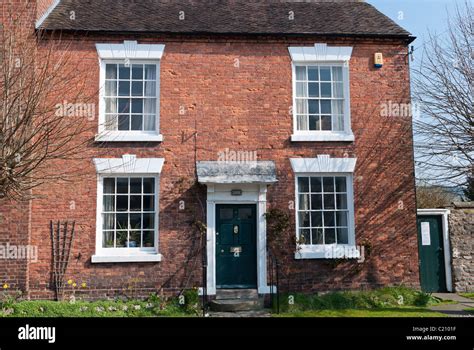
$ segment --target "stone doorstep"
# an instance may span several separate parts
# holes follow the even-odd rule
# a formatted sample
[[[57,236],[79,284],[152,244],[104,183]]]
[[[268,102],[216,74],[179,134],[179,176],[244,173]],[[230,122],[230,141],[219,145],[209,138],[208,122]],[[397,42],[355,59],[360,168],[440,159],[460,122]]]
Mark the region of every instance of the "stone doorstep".
[[[264,301],[263,297],[259,297],[257,290],[247,289],[236,289],[234,290],[218,290],[216,294],[216,299],[210,302],[210,307],[211,311],[218,312],[233,312],[254,311],[263,310],[264,305]]]

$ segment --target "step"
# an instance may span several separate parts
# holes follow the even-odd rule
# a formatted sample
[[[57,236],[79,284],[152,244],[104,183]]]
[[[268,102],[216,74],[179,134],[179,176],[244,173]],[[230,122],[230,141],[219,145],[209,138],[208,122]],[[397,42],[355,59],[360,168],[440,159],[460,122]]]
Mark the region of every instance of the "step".
[[[238,299],[218,300],[214,300],[210,302],[210,307],[211,311],[218,312],[233,312],[248,311],[259,310],[263,309],[263,298],[258,299]]]
[[[219,300],[252,299],[258,299],[258,293],[256,289],[218,289],[216,295],[216,299]]]

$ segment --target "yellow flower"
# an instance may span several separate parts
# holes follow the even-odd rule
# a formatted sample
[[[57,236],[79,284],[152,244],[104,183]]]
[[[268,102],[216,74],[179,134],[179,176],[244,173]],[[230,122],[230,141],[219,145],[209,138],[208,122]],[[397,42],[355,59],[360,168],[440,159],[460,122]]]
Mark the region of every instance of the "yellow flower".
[[[67,281],[67,282],[70,286],[73,282],[71,279]]]
[[[3,286],[3,289],[8,289],[9,287],[9,286],[6,282]]]
[[[87,286],[85,282],[83,282],[81,286],[83,287],[81,288],[86,288],[86,286]]]
[[[75,288],[77,285],[78,284],[74,283],[71,285]]]

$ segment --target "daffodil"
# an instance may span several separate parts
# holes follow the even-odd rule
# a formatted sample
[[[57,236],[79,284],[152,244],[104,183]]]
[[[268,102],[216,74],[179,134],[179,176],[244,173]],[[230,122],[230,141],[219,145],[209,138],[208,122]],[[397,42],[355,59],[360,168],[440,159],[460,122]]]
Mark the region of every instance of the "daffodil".
[[[78,284],[74,283],[71,285],[75,288],[77,285]]]
[[[81,286],[83,287],[81,288],[86,288],[87,285],[84,281]]]
[[[71,285],[73,282],[71,279],[67,281],[68,285]]]
[[[9,285],[5,283],[3,286],[3,289],[8,289],[9,287]]]

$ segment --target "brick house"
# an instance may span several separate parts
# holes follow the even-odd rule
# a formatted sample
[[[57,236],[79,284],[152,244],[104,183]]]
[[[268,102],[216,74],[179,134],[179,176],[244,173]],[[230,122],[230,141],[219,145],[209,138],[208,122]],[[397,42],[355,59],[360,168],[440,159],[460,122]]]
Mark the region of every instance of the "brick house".
[[[414,170],[411,118],[380,113],[388,104],[410,104],[408,45],[414,37],[367,3],[358,1],[308,2],[288,1],[116,1],[37,0],[36,29],[48,33],[61,31],[63,38],[71,43],[79,67],[93,76],[86,83],[96,90],[96,116],[89,121],[95,130],[85,137],[93,140],[76,163],[63,165],[82,169],[86,174],[68,183],[50,183],[34,190],[34,200],[18,205],[2,204],[4,223],[1,242],[26,242],[39,248],[38,262],[9,263],[0,268],[0,276],[32,298],[52,298],[50,220],[75,220],[77,231],[66,277],[88,283],[82,294],[92,298],[118,295],[131,285],[142,296],[158,290],[173,294],[184,288],[202,287],[203,272],[208,294],[213,295],[221,288],[251,288],[262,294],[269,294],[267,212],[276,208],[289,215],[290,227],[285,236],[286,251],[279,256],[285,289],[302,292],[372,288],[390,285],[419,286]],[[336,259],[336,249],[363,247],[364,259]],[[201,221],[205,224],[205,246],[195,223]],[[383,54],[383,66],[375,67],[375,53]],[[203,270],[201,247],[208,263]]]

